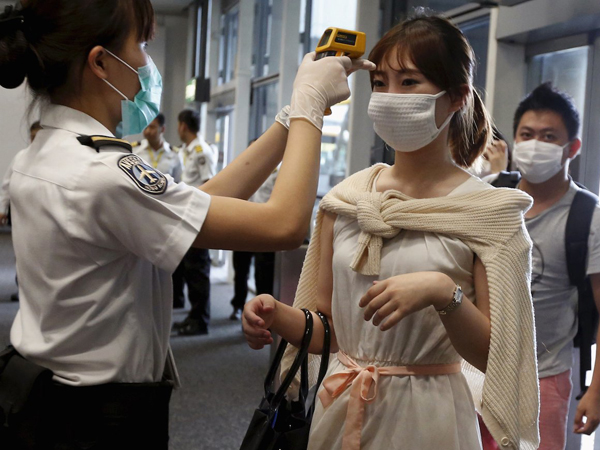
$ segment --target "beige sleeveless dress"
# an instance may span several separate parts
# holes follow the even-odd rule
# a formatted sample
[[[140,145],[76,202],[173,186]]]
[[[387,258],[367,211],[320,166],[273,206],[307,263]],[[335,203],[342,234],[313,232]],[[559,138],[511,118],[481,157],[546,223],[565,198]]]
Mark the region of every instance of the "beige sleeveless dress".
[[[381,256],[381,274],[377,277],[360,275],[348,267],[355,253],[360,230],[356,220],[338,215],[334,227],[333,283],[332,316],[339,348],[361,365],[394,366],[460,363],[461,358],[452,346],[437,312],[431,307],[413,314],[402,321],[390,330],[383,332],[363,318],[363,309],[358,306],[359,300],[377,278],[381,280],[397,275],[421,271],[437,271],[445,273],[461,286],[467,298],[474,300],[473,273],[474,253],[460,240],[441,235],[408,230],[403,230],[394,238],[384,241]],[[476,413],[469,388],[462,373],[447,375],[425,376],[383,376],[379,378],[377,395],[373,401],[365,405],[361,442],[361,450],[472,450],[481,449]],[[330,450],[341,449],[350,392],[348,388],[325,409],[318,400],[312,424],[308,450]],[[486,185],[476,178],[470,178],[448,195],[456,195],[486,189]],[[333,354],[327,376],[343,371],[347,368]]]

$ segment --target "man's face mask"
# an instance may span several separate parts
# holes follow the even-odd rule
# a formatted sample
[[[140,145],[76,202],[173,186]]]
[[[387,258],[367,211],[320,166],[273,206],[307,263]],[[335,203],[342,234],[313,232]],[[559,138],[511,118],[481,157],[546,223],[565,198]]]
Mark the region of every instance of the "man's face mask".
[[[528,181],[535,184],[542,183],[548,180],[558,173],[563,167],[564,150],[570,145],[570,142],[562,146],[532,139],[515,143],[513,153],[513,160],[523,177]]]
[[[122,134],[118,137],[141,133],[156,117],[160,111],[161,98],[162,92],[162,79],[158,70],[150,57],[148,65],[141,67],[136,70],[120,58],[108,50],[106,50],[108,54],[112,56],[138,75],[140,81],[141,89],[135,96],[133,100],[130,100],[112,84],[106,80],[104,80],[107,84],[124,98],[121,103],[122,115],[122,126],[117,126],[117,133]]]

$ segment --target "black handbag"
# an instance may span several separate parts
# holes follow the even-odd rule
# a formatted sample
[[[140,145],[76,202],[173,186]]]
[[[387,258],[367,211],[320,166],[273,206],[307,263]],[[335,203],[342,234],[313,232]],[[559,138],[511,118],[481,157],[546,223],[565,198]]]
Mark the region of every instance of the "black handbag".
[[[272,389],[275,377],[277,373],[287,344],[285,340],[281,341],[265,380],[264,385],[265,394],[259,406],[255,411],[241,446],[239,450],[306,450],[312,417],[314,410],[317,391],[326,373],[328,367],[331,335],[327,318],[321,313],[317,312],[325,328],[322,357],[317,384],[309,391],[308,372],[308,348],[312,337],[313,325],[313,317],[310,311],[303,309],[306,319],[306,327],[301,345],[290,369],[278,390],[274,393]],[[285,398],[285,394],[299,370],[301,375],[298,401],[290,401]]]

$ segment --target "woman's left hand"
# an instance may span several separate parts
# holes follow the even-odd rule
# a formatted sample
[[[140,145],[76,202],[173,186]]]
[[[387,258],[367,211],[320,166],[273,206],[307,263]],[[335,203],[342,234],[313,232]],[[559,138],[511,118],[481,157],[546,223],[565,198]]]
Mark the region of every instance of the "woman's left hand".
[[[432,305],[437,309],[442,309],[452,301],[455,284],[451,278],[441,272],[418,272],[414,273],[395,276],[381,281],[374,281],[372,286],[359,302],[359,306],[365,308],[364,317],[367,322],[372,319],[374,326],[379,326],[382,331],[388,330],[398,323],[405,317]]]

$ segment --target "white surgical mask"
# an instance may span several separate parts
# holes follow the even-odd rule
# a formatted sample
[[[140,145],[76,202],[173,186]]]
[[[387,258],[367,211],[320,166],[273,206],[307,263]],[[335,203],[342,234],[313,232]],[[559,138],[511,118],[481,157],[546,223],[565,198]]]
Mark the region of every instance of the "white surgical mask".
[[[558,173],[563,167],[562,161],[564,154],[564,149],[571,144],[569,143],[562,146],[533,139],[519,142],[515,142],[512,156],[515,164],[525,179],[530,182],[536,184],[545,182]]]
[[[438,129],[435,119],[436,100],[447,92],[442,91],[436,95],[424,94],[401,94],[372,92],[367,113],[373,122],[375,132],[391,147],[395,150],[403,152],[410,152],[420,149],[433,141],[449,123],[453,115],[453,112]]]

